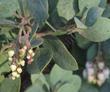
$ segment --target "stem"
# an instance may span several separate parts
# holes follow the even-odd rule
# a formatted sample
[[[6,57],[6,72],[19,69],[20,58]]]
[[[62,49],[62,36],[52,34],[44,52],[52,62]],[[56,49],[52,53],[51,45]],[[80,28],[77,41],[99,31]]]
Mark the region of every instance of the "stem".
[[[44,22],[55,32],[57,31],[48,21]]]
[[[22,0],[18,0],[18,1],[20,8],[22,16],[24,16],[24,11],[23,6],[22,2],[23,4]]]
[[[100,55],[101,53],[101,43],[99,41],[98,46],[98,50],[97,55]]]
[[[40,38],[51,35],[54,36],[58,36],[67,34],[71,35],[70,34],[77,32],[76,29],[72,29],[74,30],[61,31],[57,32],[59,31],[55,32],[47,32],[37,33],[36,36],[38,38]]]
[[[3,46],[3,47],[0,51],[0,53],[4,52],[5,50],[12,47],[13,45],[11,42],[9,45]]]
[[[31,42],[35,35],[37,30],[38,30],[39,26],[38,24],[35,30],[32,34],[31,39],[30,37],[30,42]]]

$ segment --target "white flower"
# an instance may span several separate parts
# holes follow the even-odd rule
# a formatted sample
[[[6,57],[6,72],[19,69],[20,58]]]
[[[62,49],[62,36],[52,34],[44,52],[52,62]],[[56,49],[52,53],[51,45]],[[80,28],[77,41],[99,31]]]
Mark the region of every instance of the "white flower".
[[[18,66],[17,71],[18,73],[22,73],[22,69],[19,67]]]
[[[32,57],[36,56],[35,55],[34,51],[32,54]]]
[[[20,60],[19,62],[21,66],[24,66],[25,65],[25,61],[24,60]]]
[[[14,71],[17,69],[17,66],[13,64],[13,65],[10,66],[11,70]]]
[[[103,71],[104,75],[106,79],[109,79],[110,73],[110,72],[109,68],[105,68]]]
[[[88,68],[87,71],[88,75],[93,75],[95,71],[94,72],[94,68]]]
[[[27,52],[30,54],[34,53],[33,52],[33,50],[31,49]]]
[[[24,50],[23,48],[19,50],[19,55],[20,57],[24,57],[24,56],[26,52],[26,50]]]
[[[16,72],[12,72],[12,76],[15,77],[19,74]]]
[[[27,50],[27,46],[24,46],[23,49],[26,50]]]
[[[97,80],[97,84],[98,86],[102,86],[102,84],[106,81],[101,80]]]
[[[31,59],[31,56],[29,55],[28,54],[26,58],[28,59]]]
[[[14,50],[12,50],[8,51],[9,58],[10,57],[11,57],[15,54]]]
[[[105,65],[104,62],[98,62],[98,68],[100,69],[104,69]]]
[[[15,80],[15,77],[14,76],[10,77],[13,79],[11,80]]]
[[[11,61],[13,60],[12,57],[9,57],[8,60]]]
[[[86,79],[88,75],[87,74],[87,70],[85,70],[87,69],[83,70],[83,78],[85,78]]]
[[[87,61],[86,64],[86,68],[90,68],[94,65],[89,61]]]
[[[88,76],[88,82],[91,83],[94,81],[95,77],[92,75],[90,76]]]
[[[16,77],[19,78],[20,76],[20,74],[17,74]]]
[[[106,79],[103,72],[99,73],[97,75],[98,80],[105,81]]]

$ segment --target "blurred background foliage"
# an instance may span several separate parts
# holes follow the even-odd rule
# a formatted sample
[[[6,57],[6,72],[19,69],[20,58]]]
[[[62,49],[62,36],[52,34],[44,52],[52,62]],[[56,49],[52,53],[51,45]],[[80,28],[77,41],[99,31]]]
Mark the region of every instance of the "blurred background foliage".
[[[109,92],[110,88],[110,77],[109,71],[110,65],[110,4],[110,0],[11,0],[9,3],[9,0],[0,0],[0,92]],[[38,51],[34,52],[36,53],[33,63],[30,65],[26,65],[23,70],[24,70],[19,79],[13,80],[10,79],[10,72],[8,57],[7,53],[10,48],[11,44],[17,40],[19,29],[17,26],[19,24],[19,20],[15,16],[14,14],[17,10],[21,15],[29,17],[30,16],[32,17],[32,21],[34,21],[30,35],[30,39],[31,45],[34,49],[38,48]],[[105,72],[102,72],[108,68],[108,75],[109,77],[105,78]],[[89,78],[89,72],[96,72],[91,75],[96,78]],[[97,77],[100,72],[101,74],[100,78]],[[98,81],[101,77],[102,81]],[[36,33],[37,37],[34,36]],[[88,63],[90,64],[88,68]],[[83,71],[86,70],[86,73]],[[100,70],[100,66],[102,66],[101,68]],[[25,38],[24,41],[25,43]]]

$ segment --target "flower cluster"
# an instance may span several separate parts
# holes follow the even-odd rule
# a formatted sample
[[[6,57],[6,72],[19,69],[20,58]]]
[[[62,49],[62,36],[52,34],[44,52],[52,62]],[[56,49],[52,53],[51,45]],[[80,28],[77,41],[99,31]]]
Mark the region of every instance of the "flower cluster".
[[[102,86],[105,81],[109,78],[110,72],[109,68],[106,66],[105,66],[104,62],[99,62],[95,63],[87,62],[86,64],[86,68],[83,72],[83,77],[88,80],[89,83],[99,85],[97,86]]]
[[[23,65],[24,67],[27,60],[28,64],[31,64],[33,60],[33,58],[35,54],[33,50],[31,49],[28,50],[26,46],[22,47],[24,48],[19,49],[18,53],[14,53],[16,52],[13,50],[8,51],[9,61],[11,61],[11,63],[10,68],[12,72],[11,75],[13,80],[20,77],[20,73],[21,74],[23,70],[22,71]],[[26,60],[25,58],[26,56]]]
[[[28,49],[27,56],[28,57],[26,57],[28,61],[28,64],[31,64],[33,62],[33,58],[35,54],[33,50],[31,48],[29,51]]]

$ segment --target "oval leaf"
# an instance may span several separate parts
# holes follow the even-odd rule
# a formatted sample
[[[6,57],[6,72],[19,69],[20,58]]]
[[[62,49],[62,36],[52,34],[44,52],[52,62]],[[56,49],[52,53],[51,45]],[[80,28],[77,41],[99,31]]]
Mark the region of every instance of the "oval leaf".
[[[20,83],[21,85],[20,79],[13,80],[11,79],[6,79],[8,78],[4,79],[0,87],[0,92],[20,92]]]
[[[57,86],[57,84],[62,84],[63,83],[64,84],[69,83],[73,83],[73,86],[76,87],[78,90],[81,84],[81,80],[80,77],[77,76],[72,74],[72,71],[68,71],[61,68],[57,65],[55,65],[52,70],[50,74],[50,82],[52,86]],[[65,75],[66,77],[64,77]],[[67,76],[67,75],[68,75],[69,76]],[[75,86],[75,85],[76,85],[77,86]],[[68,89],[68,91],[69,91],[69,90]]]
[[[46,49],[48,48],[46,48],[40,49],[40,52],[37,52],[34,58],[34,62],[33,60],[32,64],[28,65],[27,68],[28,72],[32,74],[35,73],[43,72],[42,71],[46,66],[46,65],[50,63],[51,60],[53,55],[51,50]]]
[[[87,53],[87,60],[89,61],[93,61],[97,55],[98,50],[98,46],[95,44],[94,44],[88,48]]]
[[[15,12],[15,11],[19,9],[19,7],[18,0],[11,0],[9,3],[9,0],[0,0],[0,18],[4,18],[12,16]]]
[[[59,16],[65,18],[67,20],[69,20],[73,18],[75,14],[74,7],[73,9],[73,4],[74,0],[59,0],[57,6],[57,8]]]
[[[67,83],[60,87],[57,92],[79,92],[80,86],[81,85],[75,84],[78,82],[74,83]],[[75,78],[75,80],[76,80],[76,79]]]
[[[0,53],[0,75],[4,72],[8,72],[10,70],[7,59],[8,57],[6,53]]]
[[[93,7],[91,8],[90,8],[87,14],[86,20],[85,24],[88,26],[92,26],[97,20],[97,18],[101,16],[104,10],[105,9],[97,7]]]
[[[28,3],[30,12],[32,15],[36,20],[36,22],[41,24],[43,22],[47,19],[49,15],[48,14],[48,0],[28,0]]]
[[[79,2],[79,7],[81,14],[83,12],[84,8],[90,9],[89,8],[98,6],[100,2],[100,0],[78,0]]]
[[[98,42],[104,41],[110,38],[110,19],[102,17],[99,17],[94,25],[87,30],[79,30],[81,29],[78,30],[79,34],[86,38],[87,39],[91,41]]]
[[[48,45],[52,48],[53,52],[53,58],[56,63],[57,64],[61,67],[68,70],[77,70],[78,68],[78,67],[77,63],[75,59],[69,52],[61,41],[55,37],[47,38],[49,37],[45,38],[45,41],[47,41]]]

